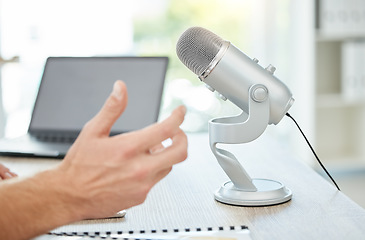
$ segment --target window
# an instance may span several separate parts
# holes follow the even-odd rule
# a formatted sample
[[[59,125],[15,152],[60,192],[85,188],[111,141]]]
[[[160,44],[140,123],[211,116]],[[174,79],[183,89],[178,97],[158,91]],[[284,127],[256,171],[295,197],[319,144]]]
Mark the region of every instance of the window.
[[[224,102],[212,94],[176,57],[175,48],[176,41],[184,30],[192,26],[202,26],[230,41],[249,56],[258,58],[261,65],[265,67],[270,63],[281,66],[276,75],[283,80],[289,80],[289,55],[288,51],[290,18],[289,13],[290,1],[254,0],[203,0],[199,1],[189,0],[140,0],[132,1],[110,0],[99,1],[95,0],[2,0],[0,25],[1,33],[1,54],[4,59],[19,56],[19,62],[4,64],[1,70],[2,102],[3,103],[5,135],[10,136],[20,135],[26,131],[45,60],[48,56],[87,56],[104,55],[169,56],[170,62],[166,82],[161,113],[161,119],[179,104],[185,104],[189,109],[183,127],[187,132],[206,131],[208,126],[207,121],[214,117],[224,115],[235,115],[241,111],[229,102]]]

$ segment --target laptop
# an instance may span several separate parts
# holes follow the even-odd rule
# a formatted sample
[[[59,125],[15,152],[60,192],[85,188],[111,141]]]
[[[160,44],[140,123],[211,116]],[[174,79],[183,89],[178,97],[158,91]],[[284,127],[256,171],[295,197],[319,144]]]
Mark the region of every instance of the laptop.
[[[101,108],[112,90],[113,85],[116,80],[123,80],[126,84],[128,92],[128,104],[126,110],[113,126],[111,130],[111,135],[132,131],[140,129],[157,121],[159,114],[168,61],[168,57],[49,57],[46,62],[27,134],[18,138],[0,140],[0,155],[15,156],[23,156],[57,158],[63,158],[86,122],[92,118]]]

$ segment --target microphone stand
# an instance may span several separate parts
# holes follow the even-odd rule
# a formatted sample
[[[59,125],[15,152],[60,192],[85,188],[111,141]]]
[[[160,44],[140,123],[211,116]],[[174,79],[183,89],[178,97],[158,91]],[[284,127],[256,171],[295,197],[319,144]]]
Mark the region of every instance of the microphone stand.
[[[215,196],[216,200],[223,203],[241,206],[264,206],[280,204],[289,201],[292,196],[292,192],[279,182],[268,179],[252,179],[247,173],[240,163],[232,153],[223,149],[217,147],[218,143],[231,144],[246,143],[254,140],[260,136],[265,130],[269,122],[270,114],[269,94],[266,87],[260,84],[255,84],[249,88],[248,110],[248,114],[243,111],[239,116],[213,119],[209,123],[209,135],[210,147],[218,162],[225,172],[231,181],[226,182],[216,191]]]

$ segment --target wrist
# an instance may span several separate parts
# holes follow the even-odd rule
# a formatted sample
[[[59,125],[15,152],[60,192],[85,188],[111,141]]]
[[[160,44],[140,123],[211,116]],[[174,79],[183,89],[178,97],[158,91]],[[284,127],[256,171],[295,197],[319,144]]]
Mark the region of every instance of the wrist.
[[[83,215],[83,211],[82,204],[85,201],[79,190],[75,188],[71,178],[65,174],[58,168],[57,168],[40,173],[34,177],[34,180],[38,186],[42,186],[42,191],[41,195],[46,202],[44,204],[49,206],[49,210],[50,214],[54,215],[58,220],[57,225],[62,225],[77,221],[84,219]]]
[[[0,196],[7,196],[5,197],[0,197],[0,203],[2,210],[0,220],[0,239],[29,239],[38,235],[43,234],[57,227],[83,219],[82,208],[81,208],[83,200],[78,193],[70,184],[70,179],[63,175],[63,172],[57,169],[47,170],[32,177],[24,180],[13,181],[9,180],[0,185]]]

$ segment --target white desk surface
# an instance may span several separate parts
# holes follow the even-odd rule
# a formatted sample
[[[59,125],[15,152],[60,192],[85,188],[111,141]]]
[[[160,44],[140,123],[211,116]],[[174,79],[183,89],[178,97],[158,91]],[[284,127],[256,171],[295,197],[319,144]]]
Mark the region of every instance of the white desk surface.
[[[179,229],[202,227],[235,226],[246,225],[250,230],[252,239],[360,239],[365,237],[365,210],[351,200],[341,192],[337,191],[333,185],[307,166],[297,160],[297,158],[289,155],[284,146],[279,144],[272,138],[264,135],[249,144],[231,145],[224,148],[235,154],[251,177],[273,179],[281,182],[293,191],[293,199],[285,204],[267,207],[240,207],[222,204],[214,200],[213,193],[228,178],[218,164],[209,147],[208,134],[189,134],[189,155],[186,161],[174,167],[171,173],[153,188],[144,204],[128,209],[125,219],[115,219],[84,221],[56,229],[55,232],[103,232],[112,231]],[[58,164],[61,160],[1,157],[0,161],[21,176],[29,176]],[[43,236],[38,239],[55,239],[55,236]]]

